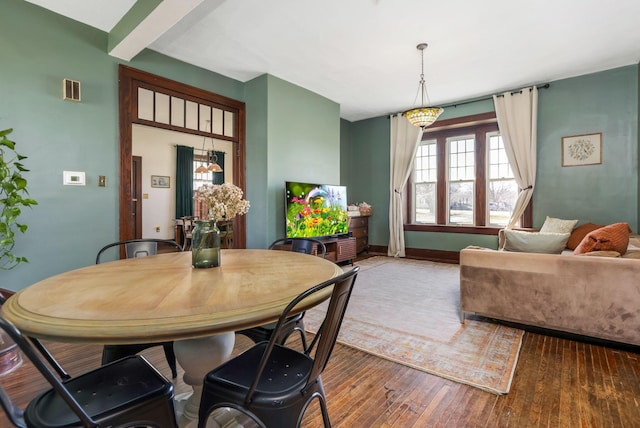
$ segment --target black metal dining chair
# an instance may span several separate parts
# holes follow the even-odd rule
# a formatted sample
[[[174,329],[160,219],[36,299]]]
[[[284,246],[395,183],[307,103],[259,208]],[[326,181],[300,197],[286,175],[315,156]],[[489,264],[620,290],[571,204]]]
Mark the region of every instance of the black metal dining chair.
[[[331,427],[321,375],[330,359],[351,294],[359,268],[355,267],[346,273],[306,290],[290,302],[277,321],[274,332],[269,341],[261,342],[211,371],[205,376],[199,410],[199,428],[206,428],[208,418],[219,409],[232,409],[241,413],[243,417],[249,417],[261,428],[279,428],[298,427],[309,404],[318,398],[325,427]],[[333,287],[324,320],[317,331],[310,345],[301,352],[277,343],[282,329],[295,310],[305,299],[326,291],[328,287]]]
[[[183,248],[176,241],[171,240],[146,238],[144,239],[137,239],[120,241],[109,244],[100,249],[96,257],[96,264],[100,264],[103,253],[110,248],[124,246],[126,257],[131,258],[141,257],[154,255],[158,253],[158,244],[162,245],[174,251],[183,251]],[[163,342],[159,343],[118,345],[106,345],[103,347],[102,364],[106,364],[124,357],[136,354],[148,348],[162,345],[167,362],[171,370],[173,379],[177,377],[177,366],[175,354],[173,347],[173,342]]]
[[[308,254],[313,254],[321,256],[324,258],[326,257],[326,246],[322,241],[314,238],[281,238],[271,243],[268,249],[273,249],[279,246],[290,246],[290,251],[297,252]]]
[[[11,398],[0,381],[0,404],[11,423],[18,428],[51,428],[124,426],[129,427],[140,426],[160,428],[176,428],[177,424],[174,406],[174,386],[143,357],[136,355],[127,357],[77,376],[71,377],[61,366],[47,349],[37,339],[26,337],[9,321],[0,316],[0,329],[16,343],[23,354],[50,384],[51,388],[41,393],[31,400],[25,408],[19,407]],[[4,303],[4,297],[0,295],[0,304]]]
[[[270,250],[275,249],[280,245],[289,246],[291,251],[309,254],[315,254],[320,255],[324,258],[326,255],[326,246],[322,241],[312,238],[286,238],[274,241],[269,247]],[[306,337],[303,319],[305,313],[301,313],[290,318],[285,324],[281,330],[280,336],[278,342],[280,344],[284,344],[291,334],[296,331],[300,334],[303,348],[307,347]],[[254,343],[269,340],[275,328],[275,323],[272,323],[260,326],[237,331],[236,334],[243,335],[251,339]]]

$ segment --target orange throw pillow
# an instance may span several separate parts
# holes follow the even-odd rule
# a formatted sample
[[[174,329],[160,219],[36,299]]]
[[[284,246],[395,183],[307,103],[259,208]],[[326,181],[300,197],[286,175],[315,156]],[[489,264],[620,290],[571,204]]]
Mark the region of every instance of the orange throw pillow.
[[[587,234],[593,231],[603,227],[605,225],[598,225],[591,223],[586,223],[577,227],[572,231],[568,241],[566,245],[568,249],[575,250]]]
[[[626,252],[629,242],[629,234],[631,230],[628,223],[616,223],[595,230],[587,234],[574,251],[574,254],[581,254],[593,251],[616,251],[622,255]]]

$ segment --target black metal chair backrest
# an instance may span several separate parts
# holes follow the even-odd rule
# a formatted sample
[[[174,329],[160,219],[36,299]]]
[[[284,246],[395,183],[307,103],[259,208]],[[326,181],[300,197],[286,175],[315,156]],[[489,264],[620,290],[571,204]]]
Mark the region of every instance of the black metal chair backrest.
[[[42,344],[37,339],[24,336],[11,322],[0,316],[0,330],[4,331],[18,346],[21,351],[53,388],[34,398],[25,409],[20,408],[11,398],[0,381],[0,404],[12,424],[19,428],[61,426],[82,426],[92,428],[102,426],[119,426],[129,421],[135,426],[146,425],[141,421],[149,421],[150,426],[173,428],[177,426],[173,404],[173,385],[167,380],[141,356],[130,356],[75,377],[70,377]],[[58,372],[60,378],[50,369],[45,360]],[[78,418],[74,423],[73,414]]]
[[[63,399],[82,422],[84,426],[91,427],[97,427],[98,425],[84,410],[82,406],[75,400],[69,391],[64,386],[61,380],[49,368],[40,357],[35,349],[46,351],[46,355],[44,355],[49,362],[54,362],[58,368],[58,364],[44,347],[37,340],[24,337],[10,322],[0,316],[0,327],[18,346],[23,353]],[[21,428],[26,427],[23,410],[16,405],[11,399],[2,385],[0,383],[0,403],[11,422],[17,427]]]
[[[176,249],[176,251],[183,251],[183,247],[173,240],[146,238],[141,239],[136,239],[119,241],[106,245],[99,250],[96,259],[96,264],[100,264],[103,253],[110,248],[115,247],[124,246],[126,258],[133,258],[153,255],[157,254],[158,244],[162,244]]]
[[[273,249],[276,245],[290,245],[293,252],[298,252],[308,254],[313,254],[314,245],[317,249],[316,250],[317,254],[322,256],[323,258],[326,257],[326,247],[324,243],[320,240],[313,238],[284,238],[274,241],[269,247],[269,249]]]
[[[100,249],[96,257],[96,264],[100,264],[103,253],[107,250],[114,247],[124,246],[126,258],[133,258],[149,256],[157,254],[158,243],[171,248],[178,252],[184,251],[184,247],[173,240],[146,238],[138,239],[120,241],[109,244]],[[178,375],[175,354],[173,348],[173,342],[163,342],[161,343],[133,344],[125,345],[105,345],[103,349],[103,354],[102,363],[105,364],[111,362],[128,355],[132,355],[150,347],[163,346],[167,362],[172,372],[174,378]]]
[[[279,318],[274,331],[266,347],[257,371],[245,398],[245,403],[249,403],[259,383],[272,351],[277,342],[281,328],[292,315],[296,307],[306,299],[315,294],[320,293],[327,288],[333,286],[327,311],[323,322],[310,345],[304,349],[304,353],[313,358],[313,365],[305,387],[315,382],[326,367],[336,342],[357,274],[360,268],[356,266],[348,272],[317,285],[307,290],[299,295],[287,305]]]

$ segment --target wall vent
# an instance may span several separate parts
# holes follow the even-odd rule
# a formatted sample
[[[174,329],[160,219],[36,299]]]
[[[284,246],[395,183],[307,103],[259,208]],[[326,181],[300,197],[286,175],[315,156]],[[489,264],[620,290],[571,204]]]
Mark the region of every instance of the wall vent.
[[[65,78],[63,81],[63,99],[72,101],[81,102],[81,86],[80,82]]]

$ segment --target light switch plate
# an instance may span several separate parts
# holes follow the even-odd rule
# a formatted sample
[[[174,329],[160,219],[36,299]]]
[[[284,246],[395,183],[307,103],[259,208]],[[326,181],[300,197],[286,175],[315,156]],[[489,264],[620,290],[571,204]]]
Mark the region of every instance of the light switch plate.
[[[86,185],[85,172],[69,171],[63,171],[63,185],[77,185],[82,186]]]

